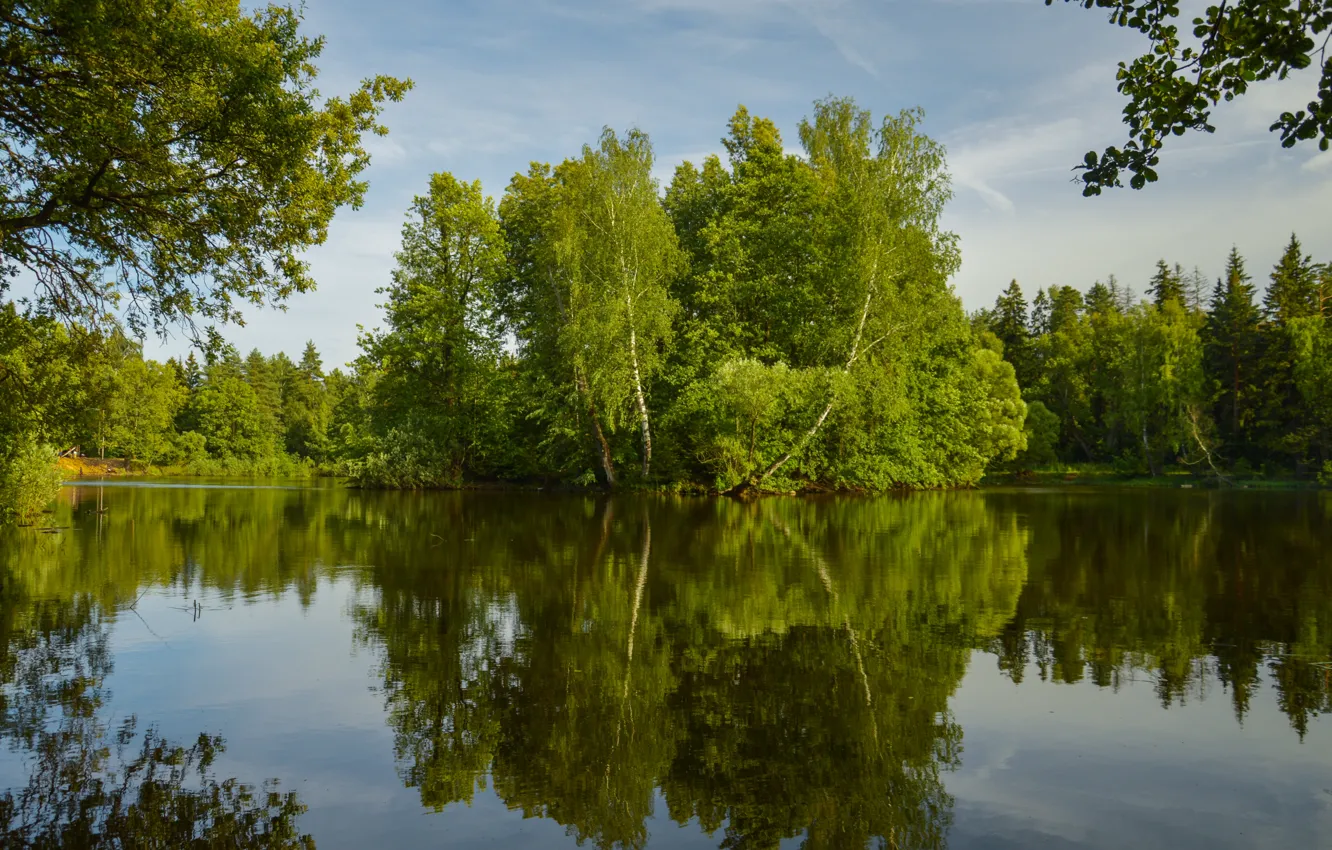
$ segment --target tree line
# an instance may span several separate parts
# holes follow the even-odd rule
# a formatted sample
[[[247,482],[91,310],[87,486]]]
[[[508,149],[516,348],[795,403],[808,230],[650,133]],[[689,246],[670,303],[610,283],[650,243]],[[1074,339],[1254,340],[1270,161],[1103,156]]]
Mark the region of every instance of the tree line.
[[[1018,459],[1019,467],[1084,462],[1112,464],[1125,473],[1158,475],[1172,464],[1225,480],[1237,474],[1332,479],[1332,265],[1314,262],[1293,234],[1261,295],[1238,248],[1228,253],[1223,274],[1210,284],[1203,274],[1160,260],[1141,300],[1112,276],[1082,292],[1068,285],[1041,289],[1029,304],[1016,280],[997,298],[994,307],[972,315],[977,334],[1013,365],[1027,404],[1028,445]]]
[[[938,218],[951,193],[942,148],[919,131],[920,111],[908,110],[878,122],[848,99],[828,98],[799,127],[804,156],[786,153],[775,125],[740,108],[730,121],[726,161],[681,164],[664,193],[653,177],[654,153],[645,133],[607,131],[577,157],[515,175],[498,205],[476,183],[437,173],[409,210],[385,303],[385,327],[361,332],[360,353],[349,372],[324,375],[313,347],[300,363],[214,347],[205,362],[150,363],[124,335],[69,330],[49,315],[7,307],[0,336],[6,374],[32,373],[38,384],[0,383],[23,396],[26,412],[11,425],[28,442],[95,444],[136,460],[213,469],[270,472],[334,463],[363,485],[407,488],[453,486],[489,481],[703,488],[712,490],[929,487],[975,483],[993,458],[1010,458],[1023,446],[1023,406],[1012,367],[976,336],[948,280],[960,261],[956,237],[940,228]]]

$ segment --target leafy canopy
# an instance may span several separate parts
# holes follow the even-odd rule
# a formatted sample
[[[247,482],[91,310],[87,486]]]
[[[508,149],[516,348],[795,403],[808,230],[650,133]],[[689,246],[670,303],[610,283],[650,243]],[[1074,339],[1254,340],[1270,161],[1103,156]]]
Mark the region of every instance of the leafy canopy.
[[[234,0],[0,0],[0,270],[10,279],[20,275],[33,282],[39,303],[71,321],[104,321],[117,306],[132,330],[164,329],[197,316],[215,322],[241,322],[238,302],[275,304],[315,286],[299,253],[325,240],[329,221],[339,206],[360,206],[367,184],[357,177],[370,162],[361,135],[387,132],[377,119],[385,100],[399,101],[413,83],[384,76],[367,79],[351,97],[323,100],[314,85],[323,40],[299,34],[300,12],[290,6],[268,5],[249,14]]]
[[[1066,0],[1087,8],[1108,9],[1110,23],[1139,31],[1149,40],[1149,49],[1131,62],[1120,62],[1117,74],[1118,90],[1130,99],[1123,112],[1131,139],[1122,147],[1107,147],[1103,153],[1089,152],[1079,167],[1084,196],[1099,195],[1104,187],[1122,187],[1121,172],[1128,171],[1130,185],[1137,190],[1156,180],[1161,150],[1167,137],[1195,130],[1213,133],[1212,108],[1245,94],[1252,83],[1273,79],[1281,80],[1318,62],[1323,65],[1316,95],[1303,110],[1281,112],[1269,129],[1280,132],[1283,148],[1314,138],[1324,152],[1332,145],[1332,60],[1325,51],[1332,33],[1332,0],[1223,0],[1192,20],[1192,42],[1181,36],[1178,20],[1181,13],[1179,0]]]

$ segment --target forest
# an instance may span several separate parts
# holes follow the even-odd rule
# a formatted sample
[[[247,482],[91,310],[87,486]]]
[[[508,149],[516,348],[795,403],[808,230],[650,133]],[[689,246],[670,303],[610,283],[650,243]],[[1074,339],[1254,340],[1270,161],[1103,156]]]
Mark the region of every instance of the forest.
[[[799,129],[804,156],[786,153],[774,123],[738,109],[723,140],[729,158],[682,164],[664,193],[652,178],[653,152],[646,134],[607,132],[578,158],[516,174],[499,203],[449,173],[436,174],[408,212],[390,283],[381,289],[386,327],[361,331],[357,360],[327,372],[312,342],[299,360],[240,351],[220,340],[164,364],[143,358],[141,343],[118,327],[100,332],[12,302],[0,306],[0,401],[11,414],[0,427],[13,451],[4,480],[10,515],[29,516],[48,501],[56,452],[78,446],[85,456],[125,458],[131,467],[197,475],[342,475],[361,487],[444,488],[493,483],[709,491],[920,488],[975,485],[984,475],[1097,463],[1128,477],[1185,471],[1222,486],[1244,476],[1328,480],[1332,445],[1332,271],[1305,254],[1294,235],[1260,294],[1237,248],[1216,280],[1161,260],[1141,299],[1112,276],[1086,289],[1053,285],[1028,303],[1015,280],[989,308],[967,315],[947,280],[960,261],[957,239],[937,223],[950,192],[942,148],[919,132],[920,112],[906,111],[876,124],[849,99],[827,99]]]
[[[1029,305],[1015,280],[997,299],[993,308],[979,311],[972,319],[979,335],[1013,365],[1027,405],[1027,445],[1017,464],[1028,467],[1064,463],[1103,463],[1126,475],[1158,476],[1170,468],[1189,469],[1223,485],[1238,477],[1314,479],[1332,482],[1332,264],[1312,262],[1293,233],[1260,296],[1239,249],[1233,247],[1213,284],[1200,272],[1159,261],[1141,300],[1112,276],[1082,292],[1068,285],[1039,290]]]
[[[721,491],[958,486],[977,483],[991,462],[1011,460],[1024,445],[1024,409],[1013,367],[975,331],[949,281],[960,260],[957,238],[939,227],[939,216],[951,193],[942,147],[920,132],[921,112],[910,109],[877,122],[849,99],[828,98],[799,127],[803,156],[785,152],[774,123],[738,109],[723,140],[728,157],[681,165],[665,190],[652,178],[653,150],[645,133],[607,131],[577,157],[516,173],[499,203],[449,173],[436,174],[408,212],[390,283],[382,289],[385,327],[361,331],[356,362],[326,373],[312,344],[301,359],[240,353],[217,338],[182,361],[145,361],[133,334],[70,324],[39,308],[6,304],[0,313],[0,403],[19,414],[5,420],[6,444],[18,447],[9,466],[39,478],[57,451],[79,446],[83,453],[197,474],[344,474],[361,487],[450,487],[499,482],[613,488],[626,486]]]
[[[956,238],[937,223],[950,191],[942,148],[919,131],[920,112],[906,111],[877,123],[848,99],[827,99],[799,129],[804,155],[787,154],[774,123],[738,109],[723,140],[729,158],[682,164],[664,191],[652,180],[653,151],[645,133],[607,131],[577,158],[516,173],[499,203],[449,173],[436,174],[408,212],[384,301],[385,327],[360,331],[358,359],[327,372],[312,342],[299,360],[240,351],[220,340],[164,364],[145,359],[134,335],[71,324],[37,307],[0,306],[0,403],[13,412],[0,427],[13,450],[4,482],[11,515],[33,515],[58,479],[51,465],[57,451],[78,447],[86,456],[125,458],[131,467],[197,475],[341,475],[362,488],[442,488],[500,484],[731,492],[974,486],[988,470],[1007,474],[1095,463],[1127,477],[1185,471],[1219,485],[1257,476],[1327,481],[1332,472],[1332,270],[1308,257],[1294,235],[1261,293],[1237,248],[1216,280],[1161,260],[1141,299],[1112,276],[1086,289],[1054,285],[1027,302],[1016,280],[986,309],[967,315],[948,281],[961,259]]]

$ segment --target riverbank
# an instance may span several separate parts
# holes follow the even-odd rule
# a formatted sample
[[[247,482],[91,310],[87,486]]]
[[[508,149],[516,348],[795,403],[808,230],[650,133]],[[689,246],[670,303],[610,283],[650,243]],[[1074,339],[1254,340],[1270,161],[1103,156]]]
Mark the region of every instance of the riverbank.
[[[1297,478],[1286,476],[1267,476],[1251,473],[1244,474],[1228,473],[1223,477],[1212,474],[1198,474],[1191,470],[1174,468],[1155,476],[1123,473],[1107,465],[1066,465],[1043,469],[987,473],[981,487],[1006,486],[1096,486],[1126,488],[1191,489],[1315,490],[1328,488],[1316,478]]]
[[[207,477],[211,478],[244,477],[306,478],[320,476],[332,477],[338,474],[330,467],[316,465],[311,461],[284,456],[260,461],[225,460],[208,458],[191,464],[160,466],[118,458],[62,457],[57,462],[64,479],[130,477]]]

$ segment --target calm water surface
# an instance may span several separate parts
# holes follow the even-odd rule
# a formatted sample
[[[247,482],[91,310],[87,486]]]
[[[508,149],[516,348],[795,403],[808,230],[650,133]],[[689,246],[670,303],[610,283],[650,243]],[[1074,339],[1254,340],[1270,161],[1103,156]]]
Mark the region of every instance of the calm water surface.
[[[1131,848],[1332,847],[1332,723],[1332,590],[1332,501],[1326,494],[1172,491],[990,491],[860,499],[729,501],[488,494],[377,494],[322,487],[212,488],[129,485],[68,487],[51,522],[59,532],[0,531],[0,811],[0,845],[15,846],[489,847]]]

